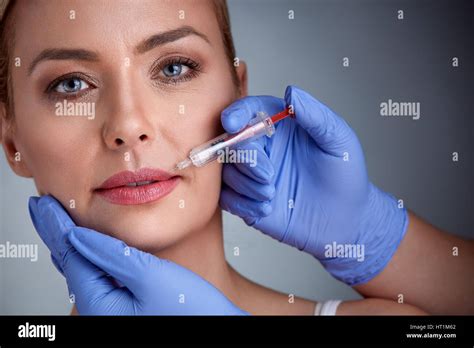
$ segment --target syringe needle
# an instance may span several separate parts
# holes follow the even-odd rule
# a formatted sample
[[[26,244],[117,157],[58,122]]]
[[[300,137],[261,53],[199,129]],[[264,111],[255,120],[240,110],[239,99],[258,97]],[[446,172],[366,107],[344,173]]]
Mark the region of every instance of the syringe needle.
[[[275,130],[274,124],[289,116],[293,117],[293,113],[290,112],[289,108],[286,109],[272,116],[268,116],[265,112],[257,112],[257,117],[251,120],[248,125],[239,132],[231,134],[225,133],[203,144],[192,149],[189,154],[189,157],[175,165],[174,171],[182,170],[192,165],[200,167],[219,158],[219,152],[226,148],[229,148],[240,143],[248,142],[252,140],[265,135],[271,137]]]
[[[176,170],[182,170],[186,168],[192,164],[191,160],[188,158],[186,158],[186,159],[176,164],[175,169]]]

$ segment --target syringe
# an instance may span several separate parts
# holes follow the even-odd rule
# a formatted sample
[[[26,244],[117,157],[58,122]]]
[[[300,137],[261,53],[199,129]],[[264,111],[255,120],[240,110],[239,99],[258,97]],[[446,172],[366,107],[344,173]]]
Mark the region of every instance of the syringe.
[[[293,114],[288,107],[285,110],[272,116],[268,116],[265,112],[258,112],[256,117],[252,119],[246,127],[240,131],[233,134],[225,133],[203,144],[192,149],[186,159],[180,162],[175,166],[175,170],[181,170],[193,165],[197,167],[201,167],[217,159],[218,159],[220,153],[228,147],[230,148],[236,145],[251,141],[264,135],[271,137],[275,130],[274,124],[279,121],[289,116],[293,116]]]

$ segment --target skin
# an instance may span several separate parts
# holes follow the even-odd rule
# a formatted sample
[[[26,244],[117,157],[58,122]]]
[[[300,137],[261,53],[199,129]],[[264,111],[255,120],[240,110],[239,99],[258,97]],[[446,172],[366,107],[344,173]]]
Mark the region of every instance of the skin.
[[[474,288],[474,279],[472,275],[474,264],[474,242],[456,237],[442,231],[410,212],[409,217],[410,222],[405,236],[393,257],[387,266],[382,272],[367,283],[354,287],[356,291],[368,297],[378,297],[397,300],[402,293],[405,302],[411,303],[431,314],[474,314],[474,303],[472,299]]]
[[[59,200],[77,224],[114,236],[137,248],[171,260],[199,274],[219,289],[235,304],[252,314],[286,314],[311,315],[314,311],[315,302],[299,298],[290,304],[287,294],[277,292],[247,280],[230,267],[224,257],[221,210],[218,206],[221,180],[221,165],[216,163],[197,170],[191,169],[184,171],[177,187],[168,195],[157,202],[132,206],[122,206],[109,203],[92,191],[118,171],[152,167],[168,170],[193,147],[221,133],[220,112],[237,98],[247,95],[247,79],[245,62],[236,69],[242,86],[238,90],[233,84],[218,25],[210,2],[202,2],[202,6],[194,6],[192,1],[127,1],[48,1],[20,1],[15,8],[15,43],[12,55],[21,58],[22,65],[12,70],[15,121],[11,124],[2,121],[2,143],[10,166],[18,176],[33,178],[39,194],[51,194]],[[54,98],[44,92],[54,79],[72,72],[81,72],[85,78],[87,93],[71,98],[69,102],[94,102],[96,115],[93,121],[83,117],[59,117],[55,115],[55,103],[64,99],[64,95]],[[155,62],[179,55],[199,62],[202,70],[194,78],[174,84],[159,82],[149,72]],[[336,314],[423,314],[421,310],[411,306],[381,299],[342,302]],[[138,55],[133,48],[150,35],[184,26],[191,26],[208,37],[209,43],[194,34]],[[98,53],[97,61],[70,60],[44,60],[29,74],[28,68],[38,54],[46,48],[81,48]],[[178,17],[178,10],[185,10],[185,20]],[[180,104],[185,106],[185,115],[178,114]],[[69,19],[70,9],[75,11],[76,19]],[[13,160],[18,151],[22,161]],[[76,203],[74,209],[70,204],[71,199]]]

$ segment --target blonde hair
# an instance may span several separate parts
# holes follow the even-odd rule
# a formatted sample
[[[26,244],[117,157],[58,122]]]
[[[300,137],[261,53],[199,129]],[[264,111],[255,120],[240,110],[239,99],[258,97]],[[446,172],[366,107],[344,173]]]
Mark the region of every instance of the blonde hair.
[[[17,0],[0,0],[0,102],[5,104],[6,112],[5,116],[7,120],[12,119],[14,114],[13,97],[11,79],[11,69],[10,51],[13,46],[14,31],[13,20],[11,13]],[[213,5],[217,20],[221,30],[221,35],[223,42],[227,59],[231,69],[233,84],[239,88],[239,80],[235,69],[233,63],[235,56],[235,50],[231,30],[230,19],[226,0],[212,0]]]
[[[12,17],[8,15],[12,10],[15,0],[0,0],[0,102],[4,103],[6,110],[5,116],[7,119],[13,117],[13,101],[11,89],[11,75],[9,67],[10,63],[9,52],[9,47],[12,46],[13,36],[13,28],[9,23]],[[0,141],[1,139],[1,133],[0,135]]]

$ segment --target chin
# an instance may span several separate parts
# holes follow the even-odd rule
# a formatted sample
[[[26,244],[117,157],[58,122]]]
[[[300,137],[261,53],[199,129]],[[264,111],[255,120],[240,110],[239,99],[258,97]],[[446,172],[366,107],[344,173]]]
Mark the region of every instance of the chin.
[[[215,205],[202,205],[196,204],[194,210],[191,206],[183,209],[177,208],[175,204],[171,207],[165,205],[152,207],[147,207],[153,209],[136,209],[136,207],[122,207],[118,209],[88,209],[88,212],[80,216],[74,217],[75,222],[80,226],[92,229],[123,241],[129,246],[154,254],[162,250],[178,244],[187,237],[206,228],[216,212],[217,204],[217,200]]]
[[[114,218],[100,218],[87,222],[81,224],[81,226],[86,227],[111,236],[123,241],[129,246],[148,252],[154,252],[161,249],[166,248],[176,243],[190,233],[189,226],[178,226],[172,221],[176,221],[174,217],[169,215],[166,219],[160,217],[160,215],[155,214],[144,219],[139,216],[122,216]]]

